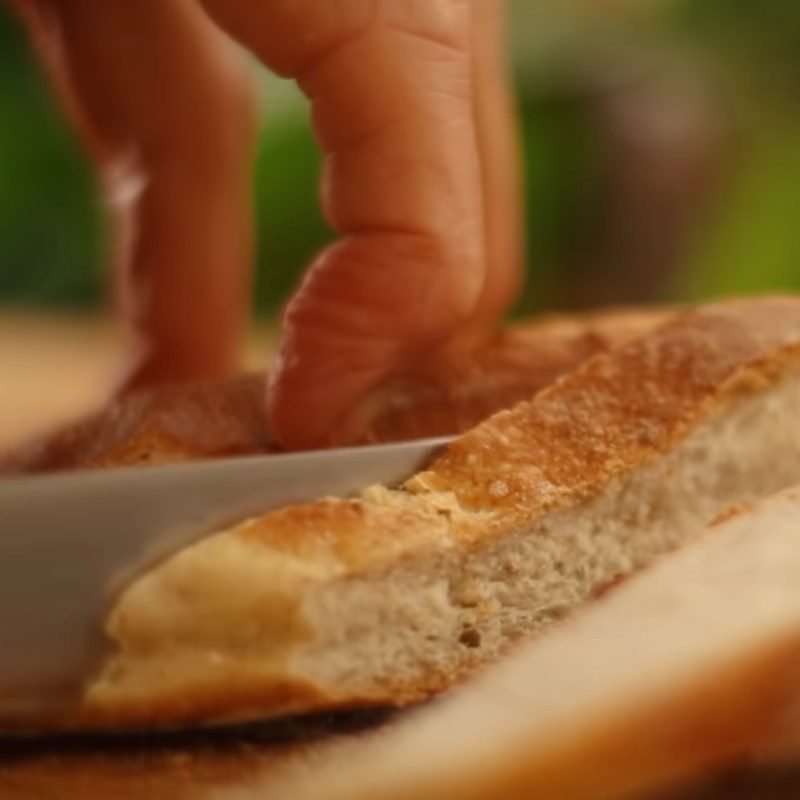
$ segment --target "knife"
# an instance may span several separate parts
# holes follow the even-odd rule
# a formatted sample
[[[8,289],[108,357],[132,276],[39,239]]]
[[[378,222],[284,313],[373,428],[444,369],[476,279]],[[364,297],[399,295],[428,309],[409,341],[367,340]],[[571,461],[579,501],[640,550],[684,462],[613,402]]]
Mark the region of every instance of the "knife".
[[[263,456],[251,456],[157,467],[122,468],[46,476],[10,478],[0,481],[0,715],[48,712],[74,699],[105,650],[101,622],[116,593],[137,574],[207,534],[255,514],[293,503],[310,501],[326,495],[349,496],[374,483],[397,486],[433,456],[449,439],[443,438],[392,444]]]

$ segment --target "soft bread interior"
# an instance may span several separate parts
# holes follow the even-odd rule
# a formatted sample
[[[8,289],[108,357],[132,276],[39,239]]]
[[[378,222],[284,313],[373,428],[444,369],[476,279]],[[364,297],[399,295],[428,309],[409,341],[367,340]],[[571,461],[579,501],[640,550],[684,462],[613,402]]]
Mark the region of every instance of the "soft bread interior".
[[[268,557],[253,522],[190,548],[130,589],[110,625],[123,645],[90,690],[89,699],[98,707],[128,705],[140,716],[154,696],[170,698],[170,716],[181,718],[180,703],[200,703],[203,716],[247,716],[255,711],[275,713],[354,702],[409,702],[435,691],[525,635],[545,627],[600,588],[682,542],[729,505],[765,496],[800,480],[800,370],[794,366],[770,386],[729,396],[670,450],[633,470],[627,470],[581,501],[541,515],[522,525],[504,518],[499,524],[489,512],[461,507],[453,496],[426,492],[368,490],[363,501],[371,511],[405,509],[420,516],[416,528],[407,523],[394,551],[385,547],[392,531],[376,531],[382,542],[381,556],[373,560],[359,550],[360,562],[348,570],[337,557],[326,561],[324,543],[310,559],[301,552]],[[491,536],[468,541],[469,527],[499,525]],[[293,683],[307,685],[307,692],[281,688]],[[283,591],[289,581],[301,584],[301,591]],[[368,551],[368,543],[358,539],[358,547]]]
[[[795,370],[767,392],[729,399],[727,408],[697,428],[672,451],[639,470],[617,478],[596,497],[543,516],[527,525],[467,549],[445,547],[420,553],[389,569],[378,569],[325,584],[309,594],[304,613],[314,631],[314,645],[301,650],[295,666],[315,682],[343,687],[346,692],[368,696],[396,684],[398,675],[412,683],[420,681],[433,670],[446,675],[493,656],[507,644],[549,624],[609,582],[640,567],[684,541],[732,504],[755,500],[800,481],[800,370]],[[382,501],[392,503],[390,493]]]

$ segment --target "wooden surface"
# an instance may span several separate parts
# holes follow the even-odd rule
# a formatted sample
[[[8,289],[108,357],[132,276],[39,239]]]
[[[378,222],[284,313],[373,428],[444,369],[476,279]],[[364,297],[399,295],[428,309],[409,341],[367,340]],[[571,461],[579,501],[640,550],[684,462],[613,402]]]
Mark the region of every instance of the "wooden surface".
[[[0,314],[0,446],[15,442],[38,430],[82,413],[98,402],[111,384],[119,355],[122,351],[122,336],[104,320],[64,316],[44,316],[7,312]]]
[[[51,315],[4,311],[0,308],[0,448],[13,444],[32,434],[77,416],[101,404],[109,392],[122,365],[125,351],[125,337],[110,319],[75,315]],[[264,370],[274,346],[275,328],[270,326],[260,326],[253,329],[244,348],[243,363],[246,368]]]

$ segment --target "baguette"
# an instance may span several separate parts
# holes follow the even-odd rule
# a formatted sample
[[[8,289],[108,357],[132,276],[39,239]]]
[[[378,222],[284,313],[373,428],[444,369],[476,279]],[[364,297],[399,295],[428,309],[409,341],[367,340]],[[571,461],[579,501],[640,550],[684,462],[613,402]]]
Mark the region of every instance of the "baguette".
[[[496,411],[525,399],[584,361],[654,327],[672,312],[664,310],[609,310],[590,314],[550,317],[527,322],[504,331],[458,338],[417,366],[414,372],[397,378],[376,391],[362,410],[363,424],[359,442],[380,442],[461,433]],[[214,457],[273,452],[278,449],[267,433],[264,417],[264,375],[249,375],[225,382],[146,389],[116,400],[100,411],[0,455],[0,474],[45,472],[70,469],[165,464]]]
[[[304,759],[236,791],[210,792],[209,796],[237,800],[269,796],[270,800],[481,800],[539,798],[574,800],[627,797],[731,763],[796,722],[788,714],[800,696],[800,488],[794,488],[712,526],[702,537],[635,576],[555,630],[526,645],[451,696],[415,712],[380,735],[320,748],[312,759]]]
[[[141,390],[111,402],[104,408],[55,430],[33,438],[0,455],[0,474],[21,474],[122,466],[142,466],[181,462],[216,456],[229,456],[272,452],[275,448],[267,433],[263,415],[264,377],[257,375],[247,375],[228,381],[191,385],[173,385]]]
[[[730,504],[756,499],[800,480],[800,299],[766,298],[717,304],[674,318],[652,333],[594,358],[529,401],[493,417],[456,441],[443,456],[397,491],[375,486],[358,499],[327,499],[269,513],[199,542],[140,578],[121,595],[106,624],[115,651],[88,684],[79,709],[48,724],[70,727],[171,726],[366,705],[401,705],[416,702],[444,689],[521,638],[545,628],[617,576],[627,574],[679,544]]]

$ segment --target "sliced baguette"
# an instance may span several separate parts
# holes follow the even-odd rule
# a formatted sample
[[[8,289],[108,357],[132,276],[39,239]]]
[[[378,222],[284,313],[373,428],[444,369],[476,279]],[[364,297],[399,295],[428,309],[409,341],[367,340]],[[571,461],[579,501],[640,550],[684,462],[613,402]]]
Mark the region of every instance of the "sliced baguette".
[[[270,800],[481,800],[539,798],[574,800],[626,797],[737,759],[798,720],[789,714],[800,696],[800,490],[794,488],[713,526],[704,536],[651,566],[546,635],[526,645],[451,696],[394,724],[392,729],[363,741],[336,744],[289,768],[290,776],[269,772],[250,787],[217,795],[232,800],[269,796]]]
[[[344,706],[411,704],[443,689],[524,636],[544,628],[618,575],[629,573],[685,540],[728,505],[761,497],[800,480],[800,299],[769,298],[717,304],[683,315],[650,334],[592,360],[527,403],[493,417],[457,441],[444,456],[397,491],[376,487],[354,500],[329,499],[268,514],[210,538],[174,557],[129,587],[109,616],[107,630],[116,650],[88,686],[82,706],[57,724],[76,726],[174,725],[284,714]]]

